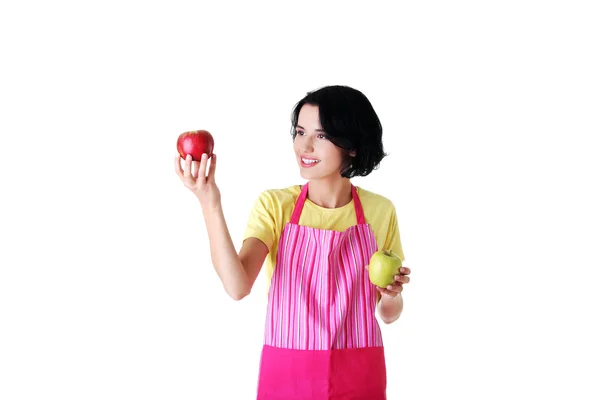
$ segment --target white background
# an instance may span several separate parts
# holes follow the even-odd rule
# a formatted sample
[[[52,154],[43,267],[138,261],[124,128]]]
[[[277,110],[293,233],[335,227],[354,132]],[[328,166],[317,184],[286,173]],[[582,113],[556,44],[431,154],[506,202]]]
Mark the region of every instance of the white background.
[[[329,84],[351,85],[367,94],[382,120],[387,157],[371,176],[354,180],[355,184],[389,197],[397,206],[402,241],[413,281],[404,290],[405,310],[398,322],[383,328],[388,360],[389,399],[599,399],[598,303],[599,197],[598,193],[600,102],[599,15],[590,1],[518,1],[504,1],[320,2],[173,2],[25,2],[3,2],[0,8],[0,177],[0,399],[254,399],[266,300],[263,273],[250,296],[238,303],[228,299],[211,265],[207,236],[199,204],[174,173],[173,160],[177,136],[185,130],[206,129],[213,133],[219,161],[217,176],[230,233],[238,249],[252,204],[261,190],[302,183],[292,152],[289,117],[293,105],[308,91]]]

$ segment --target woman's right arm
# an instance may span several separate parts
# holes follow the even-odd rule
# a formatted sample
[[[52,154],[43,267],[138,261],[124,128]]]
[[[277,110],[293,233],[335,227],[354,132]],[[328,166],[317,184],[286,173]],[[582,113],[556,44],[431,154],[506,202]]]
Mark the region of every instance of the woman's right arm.
[[[240,300],[249,294],[268,253],[268,247],[260,240],[252,237],[245,240],[239,254],[235,250],[225,219],[221,202],[220,193],[215,181],[216,155],[213,154],[208,172],[206,175],[208,160],[205,154],[199,163],[191,160],[190,155],[185,159],[185,169],[181,168],[180,155],[175,156],[175,169],[185,186],[193,192],[200,202],[209,238],[212,263],[227,293],[235,300]]]
[[[254,284],[268,253],[268,248],[261,240],[251,237],[245,240],[239,253],[236,253],[221,207],[208,212],[204,211],[204,217],[208,232],[212,263],[227,293],[235,300],[240,300],[249,294]]]

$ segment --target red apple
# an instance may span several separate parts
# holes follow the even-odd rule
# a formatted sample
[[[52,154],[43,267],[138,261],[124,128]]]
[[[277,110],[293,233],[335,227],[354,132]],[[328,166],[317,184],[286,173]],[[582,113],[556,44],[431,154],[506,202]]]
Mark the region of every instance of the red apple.
[[[211,157],[213,152],[214,142],[212,135],[206,130],[198,130],[194,131],[188,131],[180,134],[177,140],[177,151],[184,160],[189,153],[194,161],[201,161],[202,154],[206,153],[209,159]]]

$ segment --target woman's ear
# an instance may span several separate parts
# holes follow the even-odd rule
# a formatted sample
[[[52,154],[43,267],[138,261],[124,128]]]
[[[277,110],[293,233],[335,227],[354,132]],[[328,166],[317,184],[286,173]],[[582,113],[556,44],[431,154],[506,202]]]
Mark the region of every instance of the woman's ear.
[[[351,157],[355,157],[356,156],[356,152],[355,150],[351,150],[349,153],[349,154]]]

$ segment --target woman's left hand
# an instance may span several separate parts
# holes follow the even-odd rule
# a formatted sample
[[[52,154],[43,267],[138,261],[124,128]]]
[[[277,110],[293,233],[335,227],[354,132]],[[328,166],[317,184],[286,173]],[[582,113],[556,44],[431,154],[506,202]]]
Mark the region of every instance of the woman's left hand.
[[[377,287],[377,290],[384,295],[391,298],[394,298],[400,294],[403,290],[403,285],[409,283],[410,279],[408,276],[411,272],[410,268],[406,267],[401,267],[398,274],[394,276],[395,281],[393,285],[389,285],[385,288]]]

